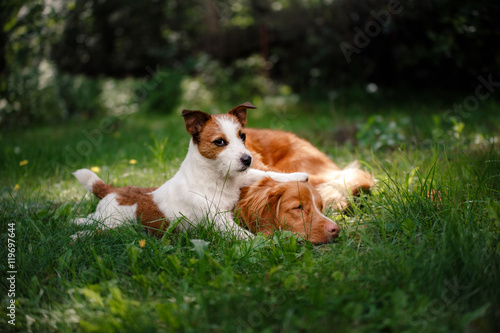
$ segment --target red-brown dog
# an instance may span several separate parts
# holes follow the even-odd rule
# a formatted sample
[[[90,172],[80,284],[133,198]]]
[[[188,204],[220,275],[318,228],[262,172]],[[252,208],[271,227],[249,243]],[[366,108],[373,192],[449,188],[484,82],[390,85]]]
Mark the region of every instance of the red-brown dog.
[[[241,191],[238,206],[240,217],[252,232],[263,232],[266,236],[277,230],[289,230],[314,243],[323,243],[331,241],[339,235],[339,227],[332,221],[322,214],[323,208],[332,205],[335,209],[344,210],[349,206],[349,197],[358,195],[361,191],[370,189],[375,183],[372,176],[359,168],[357,163],[352,163],[346,168],[342,170],[324,154],[307,141],[299,138],[293,134],[283,131],[256,129],[246,129],[247,140],[246,145],[254,157],[254,167],[266,171],[292,172],[300,171],[309,173],[309,183],[301,183],[297,186],[293,183],[278,183],[268,179],[264,179]]]
[[[337,224],[322,214],[323,205],[321,196],[309,182],[277,182],[269,178],[265,178],[250,186],[242,189],[236,215],[240,217],[246,224],[247,228],[254,233],[261,232],[267,236],[278,230],[284,231],[288,230],[301,237],[313,243],[323,243],[330,242],[338,236],[340,229]]]
[[[291,133],[282,131],[262,129],[253,129],[247,128],[245,132],[247,136],[246,146],[253,156],[254,160],[253,167],[264,171],[289,172],[299,171],[308,173],[310,182],[321,195],[325,207],[332,205],[335,209],[345,210],[349,204],[349,197],[359,195],[361,191],[369,191],[375,184],[372,175],[360,169],[356,162],[352,163],[342,170],[329,158],[307,141]]]

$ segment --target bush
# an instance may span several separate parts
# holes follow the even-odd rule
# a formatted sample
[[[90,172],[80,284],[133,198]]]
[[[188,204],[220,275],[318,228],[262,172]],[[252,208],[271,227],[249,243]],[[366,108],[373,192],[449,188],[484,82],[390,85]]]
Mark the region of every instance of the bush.
[[[136,97],[140,103],[141,110],[154,113],[171,113],[178,109],[182,95],[181,83],[184,77],[183,70],[177,70],[167,71],[165,70],[159,70],[146,80],[136,85],[135,93]]]
[[[260,55],[253,55],[244,59],[240,59],[228,66],[224,66],[219,62],[211,58],[207,55],[203,55],[197,58],[193,71],[194,75],[184,78],[182,85],[183,94],[182,99],[182,105],[194,105],[199,108],[208,108],[215,104],[222,105],[233,106],[248,101],[259,104],[264,97],[271,106],[275,104],[268,99],[280,98],[281,101],[284,97],[291,103],[296,102],[298,97],[291,93],[291,87],[272,80],[267,76],[267,63]]]
[[[139,85],[139,80],[129,78],[120,80],[100,78],[92,78],[82,75],[59,74],[52,64],[44,60],[38,67],[25,69],[21,71],[12,71],[7,79],[6,91],[6,98],[0,100],[0,127],[22,127],[52,123],[75,118],[86,119],[102,116],[106,114],[115,115],[129,114],[137,111],[137,104],[140,100],[138,90],[133,89]]]
[[[372,147],[374,151],[384,148],[395,148],[406,141],[406,137],[403,130],[408,127],[410,121],[410,117],[402,117],[398,119],[398,122],[387,119],[380,115],[372,115],[367,120],[360,128],[359,132],[357,134],[357,138],[360,146],[365,147]]]
[[[3,127],[15,125],[20,126],[43,123],[49,120],[60,119],[64,116],[64,109],[59,100],[54,67],[46,61],[42,61],[38,67],[27,67],[17,71],[12,71],[10,75],[6,78],[6,86],[1,88],[5,91],[5,98],[0,101],[0,125]]]

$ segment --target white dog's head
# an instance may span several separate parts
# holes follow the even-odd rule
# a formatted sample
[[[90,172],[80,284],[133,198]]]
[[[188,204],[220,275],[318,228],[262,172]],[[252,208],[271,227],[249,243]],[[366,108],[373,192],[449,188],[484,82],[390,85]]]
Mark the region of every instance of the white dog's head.
[[[195,111],[183,110],[182,115],[185,121],[187,131],[191,134],[193,142],[202,156],[207,159],[213,160],[222,176],[227,176],[232,177],[247,170],[252,164],[253,159],[250,151],[246,148],[245,143],[246,135],[244,131],[246,124],[246,111],[248,108],[255,109],[256,107],[247,102],[234,108],[226,114],[211,115],[201,111]]]

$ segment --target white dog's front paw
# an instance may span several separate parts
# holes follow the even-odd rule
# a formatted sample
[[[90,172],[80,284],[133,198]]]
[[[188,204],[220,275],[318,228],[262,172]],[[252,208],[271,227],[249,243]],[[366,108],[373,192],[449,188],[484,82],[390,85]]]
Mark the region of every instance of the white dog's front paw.
[[[306,173],[301,172],[287,173],[274,173],[268,172],[267,175],[268,175],[275,180],[279,182],[286,182],[297,181],[304,182],[308,181],[309,177],[310,176]]]
[[[307,182],[309,178],[309,176],[307,173],[301,172],[293,172],[295,173],[286,174],[287,178],[289,178],[285,181],[292,181]]]
[[[300,181],[307,182],[309,179],[309,175],[307,173],[301,172],[297,172],[293,173],[294,176],[296,181]]]

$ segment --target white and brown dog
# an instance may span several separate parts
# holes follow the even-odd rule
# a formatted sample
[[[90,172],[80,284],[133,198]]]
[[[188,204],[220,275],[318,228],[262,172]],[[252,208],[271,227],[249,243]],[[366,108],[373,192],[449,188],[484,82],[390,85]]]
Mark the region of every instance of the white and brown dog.
[[[252,155],[245,145],[246,110],[256,108],[248,102],[234,108],[226,114],[212,115],[199,111],[184,110],[182,113],[188,133],[192,136],[187,155],[175,176],[158,188],[122,187],[118,188],[104,183],[96,174],[87,169],[79,169],[73,174],[87,190],[102,199],[97,206],[96,211],[85,218],[76,219],[74,223],[81,224],[100,223],[100,229],[115,228],[129,221],[139,220],[153,233],[163,230],[173,221],[180,218],[177,228],[184,231],[203,221],[212,222],[218,231],[230,234],[239,239],[247,239],[253,236],[233,221],[233,210],[240,196],[240,190],[265,177],[270,177],[278,182],[299,181],[308,181],[308,175],[302,172],[282,173],[264,171],[251,168],[253,160]],[[82,232],[71,236],[76,239]]]

